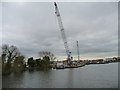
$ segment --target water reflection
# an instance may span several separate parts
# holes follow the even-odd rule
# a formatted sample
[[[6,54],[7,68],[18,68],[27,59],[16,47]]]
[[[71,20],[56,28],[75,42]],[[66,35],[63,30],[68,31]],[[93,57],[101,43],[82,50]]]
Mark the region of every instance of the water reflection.
[[[29,72],[32,72],[36,70],[33,68],[28,69]]]
[[[67,84],[68,88],[71,87],[73,87],[73,83],[74,83],[73,79],[74,69],[69,69],[68,71],[67,78],[68,76],[67,81],[68,81]]]
[[[118,86],[118,64],[116,63],[112,63],[114,64],[102,65],[89,65],[84,67],[73,69],[56,70],[52,70],[34,71],[27,71],[20,73],[14,73],[8,76],[3,76],[3,87],[10,88],[117,88]]]
[[[23,82],[24,76],[24,72],[19,72],[21,73],[13,73],[8,76],[2,78],[2,87],[4,88],[5,87],[9,87],[13,86],[20,87],[21,83],[25,83]],[[10,83],[13,82],[15,83]]]

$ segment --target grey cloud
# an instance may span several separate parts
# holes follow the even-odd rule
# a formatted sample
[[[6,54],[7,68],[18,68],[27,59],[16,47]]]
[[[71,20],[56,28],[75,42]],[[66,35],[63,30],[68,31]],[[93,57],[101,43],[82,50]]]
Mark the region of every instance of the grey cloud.
[[[111,2],[99,3],[71,3],[61,3],[59,2],[58,4],[62,18],[62,19],[66,34],[70,50],[71,50],[73,55],[76,55],[76,40],[80,41],[79,42],[80,48],[80,53],[84,56],[86,56],[83,58],[90,57],[99,57],[100,55],[104,57],[105,55],[108,56],[117,55],[118,43],[118,28],[117,30],[118,25],[117,23],[118,17],[117,2]],[[32,56],[30,55],[36,56],[39,51],[46,50],[53,52],[56,56],[66,56],[63,42],[61,37],[61,33],[58,26],[57,19],[54,13],[54,8],[53,3],[49,2],[50,3],[45,3],[41,2],[37,3],[33,2],[23,3],[23,5],[19,5],[19,3],[5,2],[7,3],[4,2],[2,7],[3,15],[3,43],[7,43],[16,45],[20,48],[21,52],[27,56]]]

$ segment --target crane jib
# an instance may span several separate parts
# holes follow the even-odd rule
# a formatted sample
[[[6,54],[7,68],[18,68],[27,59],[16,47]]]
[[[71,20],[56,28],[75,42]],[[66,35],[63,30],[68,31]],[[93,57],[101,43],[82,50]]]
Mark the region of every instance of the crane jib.
[[[66,53],[68,57],[68,60],[70,63],[71,59],[71,54],[70,56],[71,52],[69,50],[66,37],[63,26],[60,14],[58,8],[57,4],[55,3],[57,2],[54,2],[55,8],[55,13],[57,17],[59,26],[61,31],[62,39],[63,37],[64,44],[66,51]]]

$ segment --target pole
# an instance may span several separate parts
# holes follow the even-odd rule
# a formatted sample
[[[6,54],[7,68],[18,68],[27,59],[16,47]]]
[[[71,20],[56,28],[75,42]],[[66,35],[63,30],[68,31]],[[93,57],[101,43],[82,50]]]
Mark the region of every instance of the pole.
[[[79,53],[79,49],[78,40],[77,43],[77,48],[78,60],[80,60]]]

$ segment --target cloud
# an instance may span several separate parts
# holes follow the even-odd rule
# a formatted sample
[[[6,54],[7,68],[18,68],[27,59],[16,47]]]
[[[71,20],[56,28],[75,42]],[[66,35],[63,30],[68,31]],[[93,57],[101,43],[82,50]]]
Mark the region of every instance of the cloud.
[[[71,2],[67,3],[61,3],[59,2],[58,4],[66,34],[70,50],[72,51],[72,55],[76,57],[77,53],[76,52],[76,42],[78,39],[79,43],[79,47],[80,53],[83,58],[88,58],[92,57],[93,58],[102,57],[117,56],[118,44],[118,13],[118,9],[117,2],[103,2],[99,3],[95,2],[88,3],[81,2],[83,3],[75,3]],[[17,2],[3,2],[2,8],[3,22],[2,20],[3,26],[3,43],[6,43],[16,45],[20,50],[20,51],[28,57],[31,56],[37,56],[37,53],[44,50],[53,52],[58,58],[66,55],[63,42],[59,28],[57,20],[57,18],[54,13],[54,8],[53,3],[49,2],[47,3],[41,2],[37,3],[33,2],[27,2],[23,4],[22,5]]]

